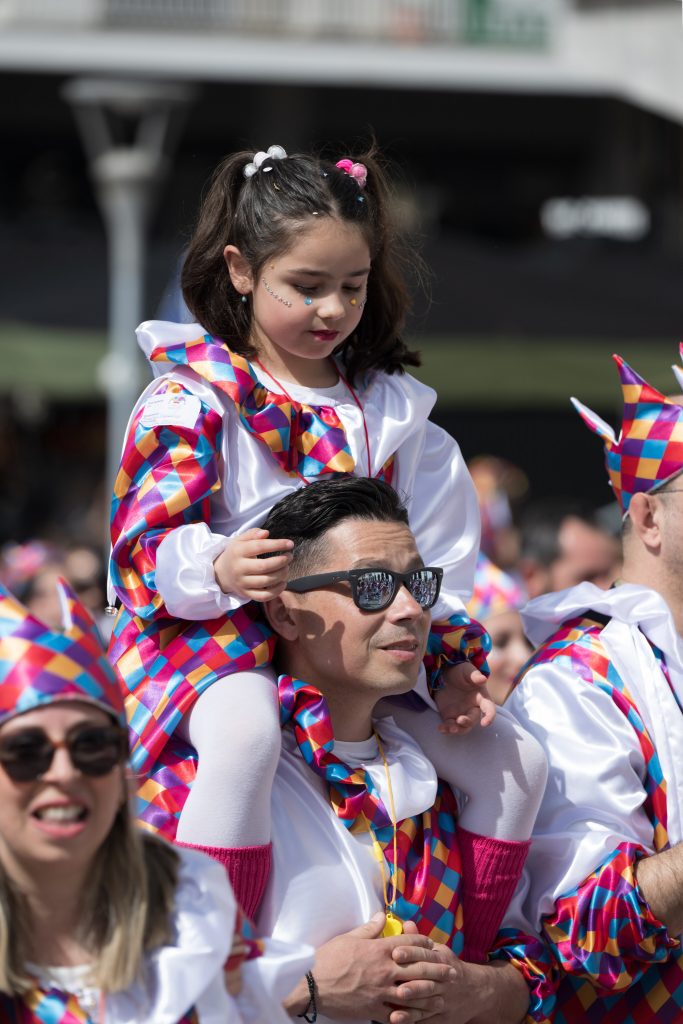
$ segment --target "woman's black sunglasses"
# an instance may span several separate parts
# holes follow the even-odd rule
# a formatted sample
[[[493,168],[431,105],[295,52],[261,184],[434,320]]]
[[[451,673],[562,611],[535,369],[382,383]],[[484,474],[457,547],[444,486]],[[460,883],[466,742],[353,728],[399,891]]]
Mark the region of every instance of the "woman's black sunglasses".
[[[85,775],[93,777],[101,777],[112,771],[115,766],[126,759],[128,751],[126,732],[118,726],[75,725],[67,732],[63,741],[55,744],[42,729],[33,727],[15,731],[4,737],[0,736],[0,764],[9,778],[16,782],[34,781],[49,770],[56,750],[62,747],[66,748],[74,768]]]
[[[295,592],[305,592],[329,586],[345,581],[350,581],[353,600],[357,607],[365,611],[377,611],[385,609],[393,602],[401,585],[405,585],[414,600],[424,609],[432,608],[438,598],[443,572],[442,568],[428,567],[401,573],[382,568],[364,568],[306,576],[288,582],[286,589]]]

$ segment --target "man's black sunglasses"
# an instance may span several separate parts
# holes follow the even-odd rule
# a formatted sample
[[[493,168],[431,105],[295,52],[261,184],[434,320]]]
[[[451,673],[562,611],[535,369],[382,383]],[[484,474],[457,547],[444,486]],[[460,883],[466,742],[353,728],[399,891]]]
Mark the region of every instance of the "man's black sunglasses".
[[[98,778],[107,774],[126,759],[128,751],[126,731],[114,724],[110,726],[77,725],[70,729],[62,742],[54,743],[41,728],[28,727],[22,730],[18,730],[0,738],[0,764],[9,778],[16,782],[35,781],[49,770],[56,750],[62,747],[66,748],[74,768],[85,775]]]
[[[414,600],[424,609],[430,609],[435,603],[439,594],[443,572],[442,568],[426,567],[402,573],[382,568],[364,568],[306,576],[288,582],[286,589],[300,593],[322,588],[346,581],[351,583],[352,597],[357,607],[365,611],[377,611],[385,609],[393,602],[401,585],[405,585]]]

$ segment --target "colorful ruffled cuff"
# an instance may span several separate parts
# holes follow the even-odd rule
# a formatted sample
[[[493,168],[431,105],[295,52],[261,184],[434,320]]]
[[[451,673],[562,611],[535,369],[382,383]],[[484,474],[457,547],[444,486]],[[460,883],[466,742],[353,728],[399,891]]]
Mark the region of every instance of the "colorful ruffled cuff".
[[[489,959],[506,959],[523,974],[530,993],[530,1002],[524,1024],[551,1024],[556,1003],[556,996],[561,978],[558,965],[550,948],[541,938],[524,934],[513,929],[501,929]]]
[[[669,959],[671,951],[680,947],[679,941],[670,936],[666,928],[653,914],[638,887],[635,868],[639,860],[649,855],[642,846],[632,843],[621,843],[605,862],[572,892],[556,901],[554,916],[544,919],[544,930],[564,971],[576,977],[589,980],[600,994],[609,995],[622,991],[634,984],[653,963],[664,963]]]
[[[488,677],[489,671],[486,657],[491,648],[491,639],[481,623],[469,618],[465,612],[455,614],[446,620],[432,621],[424,663],[431,693],[441,688],[443,684],[440,678],[441,672],[446,666],[460,664],[468,661]]]

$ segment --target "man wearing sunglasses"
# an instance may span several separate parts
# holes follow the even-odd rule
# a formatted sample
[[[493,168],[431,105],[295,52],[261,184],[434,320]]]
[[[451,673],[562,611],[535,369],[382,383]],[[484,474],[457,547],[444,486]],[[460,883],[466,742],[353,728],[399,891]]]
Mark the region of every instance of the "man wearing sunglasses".
[[[285,1001],[290,1014],[319,1023],[341,1019],[361,1024],[371,1021],[404,1024],[430,1019],[437,1024],[520,1022],[530,999],[524,976],[509,964],[480,965],[458,959],[463,947],[462,866],[457,839],[457,808],[452,792],[437,780],[433,767],[413,740],[388,717],[376,717],[377,702],[412,691],[420,670],[441,578],[440,567],[424,566],[397,494],[382,481],[355,478],[319,480],[278,502],[264,524],[271,538],[291,538],[295,543],[287,588],[265,606],[269,622],[278,635],[278,689],[283,725],[283,749],[273,791],[273,872],[257,922],[260,931],[277,939],[307,941],[316,947],[315,967]]]
[[[523,613],[529,639],[540,646],[524,670],[505,706],[543,743],[549,759],[550,775],[526,869],[526,884],[520,887],[507,921],[511,928],[538,929],[547,945],[510,942],[514,955],[534,978],[530,1019],[564,1024],[674,1022],[683,1021],[683,958],[680,945],[683,915],[683,407],[649,385],[616,355],[624,402],[623,426],[619,436],[588,408],[574,402],[585,422],[604,442],[609,480],[623,513],[623,566],[621,580],[605,591],[588,582],[532,601]]]

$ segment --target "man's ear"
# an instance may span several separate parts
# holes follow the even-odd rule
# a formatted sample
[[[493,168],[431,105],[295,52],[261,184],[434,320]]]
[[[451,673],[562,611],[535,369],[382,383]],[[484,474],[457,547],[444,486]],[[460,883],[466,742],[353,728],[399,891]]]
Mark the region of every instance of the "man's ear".
[[[253,275],[249,264],[235,245],[228,245],[223,249],[223,254],[231,281],[236,291],[243,295],[249,294],[253,291],[254,285]]]
[[[294,641],[298,638],[299,630],[296,613],[296,607],[292,599],[292,595],[285,591],[282,594],[265,603],[263,609],[269,624],[275,633],[287,641]]]
[[[661,539],[660,520],[663,510],[662,504],[656,495],[639,492],[633,495],[629,504],[628,514],[631,521],[631,530],[638,538],[645,548],[652,552],[658,552],[661,546]]]

